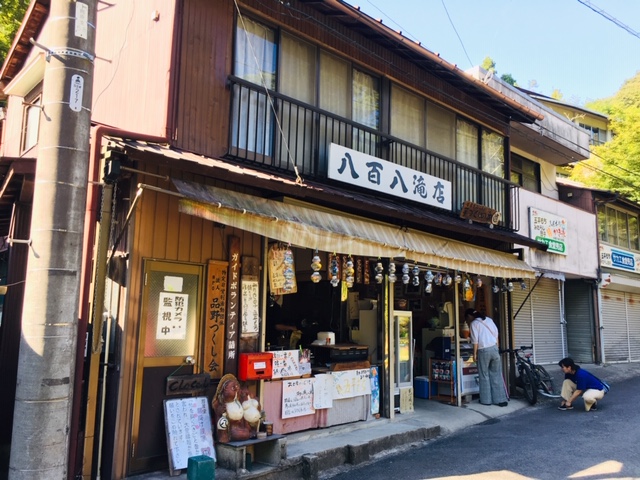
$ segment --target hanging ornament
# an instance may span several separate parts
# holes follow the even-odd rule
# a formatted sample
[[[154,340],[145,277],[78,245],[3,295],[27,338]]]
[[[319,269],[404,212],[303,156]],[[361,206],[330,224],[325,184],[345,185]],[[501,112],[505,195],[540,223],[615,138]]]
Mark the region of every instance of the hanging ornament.
[[[383,270],[384,272],[383,266],[381,262],[376,263],[375,271],[376,273],[375,277],[376,283],[381,284],[383,281]]]
[[[419,279],[420,271],[419,266],[415,265],[412,270],[412,276],[413,274],[412,281],[412,285],[416,287],[418,287],[420,283],[420,277]]]
[[[455,276],[455,282],[456,284],[460,284],[462,281],[462,277],[458,272]]]
[[[322,277],[322,275],[318,272],[320,271],[322,267],[321,260],[317,253],[317,249],[314,256],[312,259],[311,268],[313,272],[311,275],[311,279],[313,283],[317,283],[321,281]]]
[[[429,283],[433,282],[434,278],[434,276],[431,270],[427,270],[424,276],[425,282]]]
[[[452,276],[448,274],[442,279],[442,284],[445,286],[449,286],[452,284],[453,280]]]
[[[390,283],[395,283],[397,280],[397,276],[395,275],[396,269],[395,263],[391,262],[390,262],[388,266],[389,276],[388,274],[388,279]]]
[[[284,265],[283,274],[284,277],[283,288],[285,292],[290,292],[293,290],[295,273],[293,269],[294,260],[293,259],[293,254],[292,250],[288,247],[285,251],[283,261]]]
[[[480,276],[477,276],[475,280],[475,284],[477,288],[481,288],[483,284],[483,282]]]
[[[514,290],[514,286],[513,282],[509,281],[507,284],[507,291],[509,292],[513,292]]]
[[[527,288],[527,283],[524,281],[522,281],[520,285],[521,289],[522,290],[526,290]]]
[[[443,275],[440,273],[435,274],[434,283],[436,286],[440,286],[441,285],[443,280]]]
[[[347,262],[346,261],[346,266],[345,273],[346,277],[345,279],[347,286],[347,288],[352,288],[355,280],[354,274],[355,274],[354,264],[350,256]]]
[[[500,291],[500,287],[497,283],[493,283],[492,288],[493,293],[499,293]]]
[[[337,287],[340,281],[338,276],[339,272],[338,260],[335,254],[332,258],[331,263],[331,278],[330,282],[333,287]]]
[[[410,279],[409,273],[410,271],[410,267],[408,263],[405,263],[402,268],[402,274],[403,272],[402,279],[402,283],[406,285],[409,283]]]
[[[471,288],[471,284],[468,278],[464,280],[463,287],[463,296],[464,300],[468,302],[472,301],[474,296],[473,289]]]
[[[433,287],[433,283],[431,282],[427,282],[425,286],[425,293],[430,294],[432,293]]]

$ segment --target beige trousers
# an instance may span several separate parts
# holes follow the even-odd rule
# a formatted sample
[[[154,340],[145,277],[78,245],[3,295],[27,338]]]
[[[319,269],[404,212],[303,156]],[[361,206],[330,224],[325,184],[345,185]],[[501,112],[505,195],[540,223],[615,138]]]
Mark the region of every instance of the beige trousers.
[[[604,397],[605,393],[604,391],[595,389],[589,389],[584,391],[582,395],[586,411],[589,411],[596,402]],[[566,401],[568,401],[576,390],[578,386],[573,381],[566,379],[562,383],[561,397]]]

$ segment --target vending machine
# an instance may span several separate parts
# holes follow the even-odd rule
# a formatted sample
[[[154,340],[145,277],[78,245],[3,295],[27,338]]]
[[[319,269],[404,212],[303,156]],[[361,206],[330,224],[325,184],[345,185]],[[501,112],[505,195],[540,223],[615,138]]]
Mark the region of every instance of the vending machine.
[[[395,394],[399,396],[400,388],[413,386],[413,347],[412,324],[412,312],[408,311],[393,311],[394,329],[394,378],[395,382],[394,386]]]

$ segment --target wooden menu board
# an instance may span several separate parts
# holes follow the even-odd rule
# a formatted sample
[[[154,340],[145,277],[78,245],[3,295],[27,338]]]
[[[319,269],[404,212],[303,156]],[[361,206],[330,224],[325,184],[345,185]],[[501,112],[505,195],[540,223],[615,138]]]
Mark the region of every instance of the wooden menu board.
[[[191,397],[187,398],[164,400],[165,421],[170,471],[172,476],[176,470],[187,469],[189,457],[204,455],[216,459],[212,433],[212,424],[207,397]]]

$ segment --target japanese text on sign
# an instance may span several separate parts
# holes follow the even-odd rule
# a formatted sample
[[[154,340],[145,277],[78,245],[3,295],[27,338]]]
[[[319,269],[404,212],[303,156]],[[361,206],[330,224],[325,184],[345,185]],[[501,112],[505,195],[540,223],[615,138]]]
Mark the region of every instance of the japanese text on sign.
[[[304,378],[306,379],[287,380],[282,383],[283,392],[282,393],[282,418],[284,419],[312,414],[316,411],[313,406],[313,378]]]
[[[371,393],[370,372],[370,368],[365,369],[351,370],[336,372],[330,372],[334,379],[334,389],[333,400],[347,398],[369,394]]]
[[[168,292],[161,292],[159,296],[158,318],[156,330],[156,339],[161,340],[185,340],[187,325],[186,317],[188,309],[188,295],[184,294]]]
[[[603,267],[613,268],[630,272],[640,273],[640,255],[632,252],[623,250],[605,245],[600,245],[600,262]]]
[[[542,211],[533,207],[529,207],[530,221],[530,237],[548,246],[547,252],[565,255],[567,254],[567,247],[566,243],[567,235],[567,221],[563,218],[547,212]]]
[[[211,378],[221,378],[224,352],[224,337],[228,276],[228,262],[210,261],[208,266],[207,279],[207,309],[204,358],[204,365],[206,370],[211,376]]]
[[[260,321],[258,308],[259,292],[259,285],[258,281],[243,279],[241,287],[242,292],[241,299],[241,314],[242,320],[241,329],[242,333],[255,333],[259,332]]]
[[[329,178],[408,200],[414,201],[448,210],[452,210],[452,191],[451,182],[344,147],[332,143],[330,147],[329,162]]]

